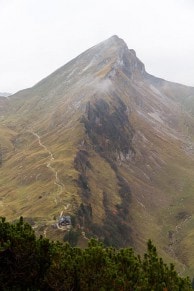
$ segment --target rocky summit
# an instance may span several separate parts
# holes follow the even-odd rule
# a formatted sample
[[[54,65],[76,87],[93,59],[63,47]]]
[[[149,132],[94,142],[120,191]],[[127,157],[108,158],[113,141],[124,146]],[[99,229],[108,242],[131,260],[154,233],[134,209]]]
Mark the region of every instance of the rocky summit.
[[[140,253],[144,251],[145,243],[150,237],[166,261],[174,261],[181,274],[191,274],[194,270],[194,115],[194,88],[166,81],[153,76],[146,72],[144,64],[138,59],[134,50],[128,48],[126,43],[116,35],[89,49],[41,81],[33,87],[19,92],[9,97],[0,99],[0,213],[11,221],[21,216],[32,225],[36,232],[52,239],[62,239],[72,228],[78,235],[78,244],[84,247],[89,237],[96,236],[106,243],[117,247],[134,246]]]

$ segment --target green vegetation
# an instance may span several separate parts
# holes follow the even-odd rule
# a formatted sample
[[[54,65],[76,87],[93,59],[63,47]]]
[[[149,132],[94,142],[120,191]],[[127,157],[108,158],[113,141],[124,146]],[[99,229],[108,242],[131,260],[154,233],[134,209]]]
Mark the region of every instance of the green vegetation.
[[[25,223],[21,217],[18,222],[11,224],[6,222],[5,218],[1,218],[0,223],[0,282],[1,290],[83,290],[85,291],[90,290],[94,291],[101,290],[143,290],[147,291],[154,290],[162,291],[173,290],[179,290],[184,291],[192,290],[190,279],[179,277],[172,264],[168,266],[158,257],[157,252],[151,241],[148,242],[147,251],[143,258],[135,254],[131,248],[117,249],[111,247],[105,248],[103,244],[93,239],[89,243],[87,249],[82,249],[57,242],[52,242],[42,237],[36,238],[33,230],[29,224]]]

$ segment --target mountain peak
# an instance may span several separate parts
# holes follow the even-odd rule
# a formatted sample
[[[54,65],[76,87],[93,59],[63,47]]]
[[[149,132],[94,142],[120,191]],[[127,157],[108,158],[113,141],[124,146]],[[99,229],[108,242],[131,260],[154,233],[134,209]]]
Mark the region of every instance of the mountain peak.
[[[124,40],[120,38],[116,35],[114,35],[102,42],[103,43],[104,42],[105,44],[106,42],[109,43],[111,46],[111,44],[115,44],[123,46],[127,46],[127,45]]]
[[[114,62],[114,66],[113,64],[112,67],[115,74],[115,69],[119,69],[127,75],[130,79],[134,79],[143,77],[146,73],[144,64],[137,58],[136,53],[134,49],[129,49],[127,45],[124,40],[120,38],[116,35],[111,36],[111,37],[94,47],[96,51],[95,53],[98,51],[103,59],[108,57],[115,61]]]
[[[124,40],[120,38],[116,35],[114,35],[109,38],[101,42],[94,47],[98,48],[100,51],[101,49],[104,50],[111,49],[115,51],[121,50],[124,49],[128,49],[127,45]]]
[[[109,38],[90,48],[62,67],[46,78],[39,82],[36,86],[44,86],[46,83],[46,87],[47,87],[48,82],[54,86],[58,85],[59,91],[61,87],[70,88],[70,79],[73,85],[78,82],[83,85],[94,81],[94,77],[99,77],[99,79],[107,78],[113,79],[120,72],[124,73],[128,78],[133,80],[140,79],[146,75],[145,68],[144,64],[138,59],[134,50],[129,48],[123,39],[120,38],[116,35],[114,35]],[[41,90],[48,90],[45,87],[44,89]]]

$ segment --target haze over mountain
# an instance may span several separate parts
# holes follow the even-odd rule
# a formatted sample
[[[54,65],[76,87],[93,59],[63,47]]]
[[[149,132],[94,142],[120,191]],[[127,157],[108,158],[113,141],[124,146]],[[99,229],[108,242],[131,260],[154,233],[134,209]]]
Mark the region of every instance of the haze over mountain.
[[[10,93],[4,92],[0,92],[0,97],[7,97],[11,95]]]
[[[194,267],[194,248],[193,244],[194,206],[194,153],[193,149],[194,127],[194,88],[166,81],[148,74],[143,63],[138,59],[134,50],[128,48],[125,42],[116,35],[89,49],[31,88],[19,92],[4,100],[0,99],[0,188],[0,200],[1,214],[11,219],[22,215],[32,223],[38,232],[52,238],[64,237],[64,232],[56,227],[56,222],[61,213],[71,216],[81,228],[80,245],[90,235],[96,235],[107,243],[117,246],[133,246],[142,252],[146,241],[149,237],[156,243],[164,257],[175,261],[179,270],[192,274]]]

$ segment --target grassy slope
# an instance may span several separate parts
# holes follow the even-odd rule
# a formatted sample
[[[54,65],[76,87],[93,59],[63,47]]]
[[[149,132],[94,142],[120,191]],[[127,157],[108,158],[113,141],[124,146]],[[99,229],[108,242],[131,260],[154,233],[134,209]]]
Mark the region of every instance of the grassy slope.
[[[168,250],[170,230],[176,232],[176,226],[183,222],[183,226],[176,235],[176,242],[173,247],[179,258],[190,267],[188,272],[192,273],[194,263],[189,253],[194,252],[193,238],[194,234],[193,229],[194,219],[190,219],[184,224],[184,219],[176,218],[179,213],[185,210],[191,216],[194,211],[193,203],[194,177],[193,160],[180,149],[180,145],[173,141],[162,139],[153,134],[143,125],[138,124],[138,128],[144,132],[154,146],[154,148],[148,147],[136,154],[136,161],[120,166],[120,172],[129,182],[133,195],[133,202],[131,206],[131,215],[133,219],[133,233],[139,250],[143,252],[143,247],[147,238],[152,238],[166,258],[170,261],[173,256],[176,262],[178,258]],[[54,155],[55,160],[51,164],[57,170],[60,181],[65,185],[62,192],[58,197],[58,189],[54,182],[54,175],[46,166],[49,158],[48,153],[39,145],[37,140],[31,133],[24,131],[18,134],[14,131],[1,128],[3,138],[0,142],[7,147],[6,158],[0,170],[1,200],[1,215],[6,215],[10,220],[22,215],[35,218],[39,225],[47,225],[54,222],[53,217],[58,216],[65,205],[70,204],[68,212],[73,213],[80,202],[76,181],[78,174],[74,167],[74,159],[84,132],[80,126],[72,130],[60,131],[42,136],[42,141]],[[88,172],[88,180],[92,195],[90,202],[95,205],[94,212],[95,222],[100,223],[104,217],[104,212],[102,202],[102,192],[106,191],[111,198],[110,202],[110,208],[114,209],[114,205],[120,202],[115,175],[109,164],[92,150],[89,150],[89,159],[93,169]],[[158,162],[158,166],[150,157],[155,148],[157,148],[157,155],[163,162]],[[48,230],[48,236],[61,238],[61,232]],[[15,149],[11,141],[16,136]],[[141,148],[140,144],[136,144],[135,148]],[[178,262],[179,270],[183,269]]]
[[[189,253],[193,253],[194,249],[191,240],[193,224],[193,216],[194,208],[193,203],[194,197],[193,193],[194,187],[194,177],[193,158],[190,154],[186,154],[179,141],[162,138],[149,130],[144,124],[138,124],[139,130],[143,132],[147,138],[149,137],[150,146],[143,149],[140,154],[145,156],[139,156],[139,168],[141,172],[137,170],[137,162],[132,165],[132,173],[131,178],[132,191],[134,194],[134,202],[133,215],[137,231],[137,241],[140,249],[148,238],[152,238],[160,248],[163,256],[170,260],[174,259],[181,272],[186,270],[184,266],[178,263],[177,259],[188,267],[185,272],[193,273],[193,260]],[[171,230],[173,233],[173,246],[169,236]],[[141,144],[135,146],[141,149]],[[157,156],[152,154],[157,152]],[[141,174],[137,176],[138,171]],[[172,245],[173,251],[171,250]]]

